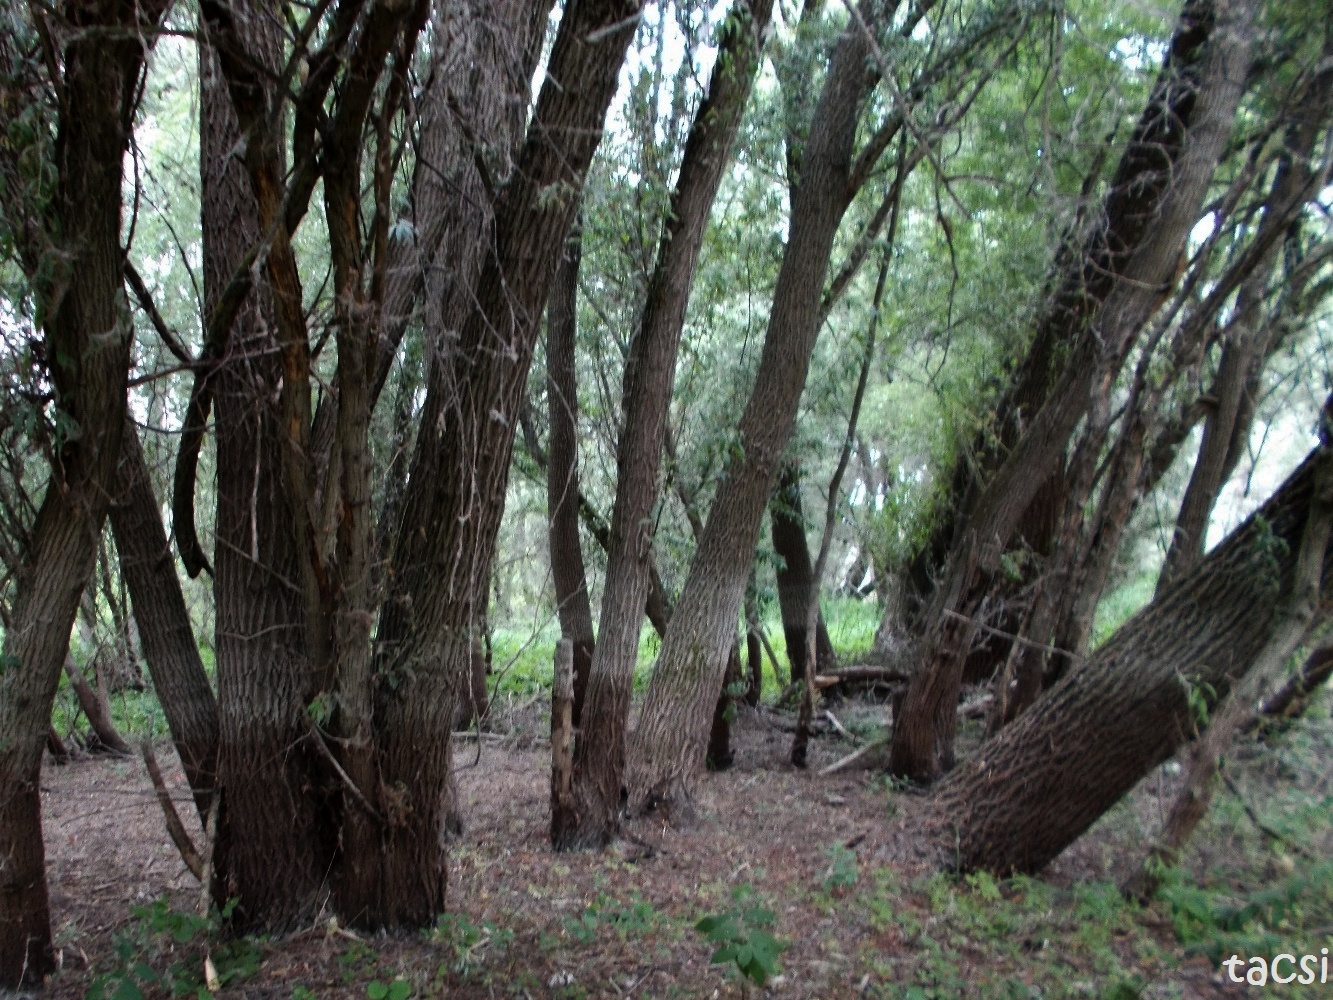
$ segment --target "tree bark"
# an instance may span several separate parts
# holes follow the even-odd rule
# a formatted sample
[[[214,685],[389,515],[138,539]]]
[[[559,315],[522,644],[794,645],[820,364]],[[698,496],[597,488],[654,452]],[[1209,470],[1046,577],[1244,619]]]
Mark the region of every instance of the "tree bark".
[[[1273,326],[1263,321],[1262,309],[1271,269],[1269,263],[1300,208],[1326,183],[1327,164],[1317,167],[1310,162],[1318,137],[1329,116],[1333,93],[1333,71],[1326,67],[1333,56],[1333,41],[1326,37],[1323,66],[1296,109],[1292,123],[1285,129],[1283,149],[1257,241],[1270,247],[1240,287],[1232,323],[1210,394],[1213,402],[1209,408],[1197,457],[1183,498],[1157,588],[1162,593],[1173,579],[1189,571],[1204,555],[1210,517],[1218,497],[1246,448]]]
[[[1187,7],[1171,53],[1179,51],[1182,37],[1191,38],[1191,52],[1206,38],[1199,63],[1178,67],[1169,55],[1158,90],[1174,95],[1182,88],[1195,93],[1187,117],[1189,125],[1180,157],[1159,166],[1170,174],[1155,223],[1132,253],[1098,311],[1084,321],[1064,371],[1039,412],[979,498],[952,555],[948,577],[938,587],[927,615],[920,664],[907,691],[901,717],[895,722],[890,767],[894,774],[931,783],[952,767],[957,705],[968,646],[963,631],[976,609],[974,580],[997,571],[1000,557],[1041,489],[1061,469],[1069,439],[1093,399],[1104,399],[1132,343],[1171,286],[1186,237],[1197,219],[1202,200],[1230,133],[1248,65],[1253,10],[1245,0],[1224,0],[1211,18],[1207,11]],[[1158,157],[1161,151],[1141,148],[1138,141],[1125,154]],[[1152,104],[1146,118],[1168,112]]]
[[[691,810],[693,782],[703,763],[712,708],[720,690],[728,652],[735,639],[737,616],[763,515],[792,426],[818,331],[818,312],[834,237],[848,204],[847,187],[859,111],[874,79],[865,69],[871,51],[865,30],[855,21],[841,34],[814,117],[792,203],[790,233],[779,274],[756,382],[739,425],[738,446],[715,498],[683,591],[669,625],[630,750],[626,779],[632,811],[661,806],[686,814]]]
[[[557,271],[548,308],[547,329],[547,390],[549,417],[547,496],[551,568],[562,635],[571,641],[573,653],[573,725],[579,725],[594,653],[594,628],[579,533],[577,435],[578,403],[575,355],[578,281],[581,253],[581,236],[576,222]]]
[[[617,829],[622,799],[632,683],[645,604],[652,613],[653,575],[651,513],[657,499],[657,481],[666,440],[679,343],[700,250],[711,209],[725,171],[755,75],[772,6],[771,0],[738,6],[723,27],[718,60],[688,136],[681,168],[673,193],[638,332],[631,345],[624,376],[624,426],[617,445],[617,488],[609,535],[608,562],[598,638],[575,757],[576,825],[557,830],[556,848],[603,845]],[[666,618],[665,601],[654,617]]]
[[[129,590],[135,620],[155,692],[165,716],[202,820],[206,819],[215,784],[219,726],[217,702],[202,662],[157,501],[136,429],[126,421],[110,516],[122,576]]]
[[[230,347],[211,379],[216,416],[215,648],[219,719],[217,782],[221,797],[214,861],[218,901],[236,897],[239,926],[280,931],[308,925],[322,903],[335,843],[316,795],[323,763],[308,737],[306,706],[319,691],[306,640],[299,529],[289,516],[284,463],[288,435],[281,411],[279,387],[297,371],[285,371],[271,282],[260,279],[240,310],[230,332]],[[203,274],[205,309],[212,313],[246,253],[264,237],[252,172],[232,154],[242,136],[230,89],[245,83],[227,77],[224,62],[212,47],[200,45]],[[281,68],[280,40],[263,5],[233,3],[224,12],[233,20],[225,33],[210,23],[210,33],[243,44],[249,58],[276,74]],[[263,106],[268,99],[261,92],[246,99]],[[262,152],[254,150],[248,158],[254,165]]]
[[[393,563],[393,587],[381,611],[377,636],[376,743],[387,822],[382,828],[375,878],[363,880],[373,891],[350,918],[362,926],[421,926],[443,907],[446,862],[441,846],[442,798],[451,770],[448,722],[485,604],[519,410],[525,397],[528,369],[556,265],[575,215],[578,198],[640,9],[633,0],[588,0],[566,9],[526,141],[511,178],[496,202],[493,241],[488,241],[474,300],[455,344],[430,384]]]
[[[808,606],[813,590],[813,569],[809,552],[801,492],[800,467],[791,462],[785,462],[779,474],[777,487],[769,507],[772,542],[775,553],[783,559],[783,564],[776,572],[778,598],[793,683],[803,681],[806,675]],[[827,673],[839,665],[820,611],[817,620],[816,673]]]
[[[1127,623],[1092,658],[1076,666],[1019,719],[986,744],[941,786],[936,796],[942,815],[949,816],[948,853],[964,869],[1035,872],[1056,856],[1150,770],[1172,755],[1193,731],[1196,710],[1211,709],[1241,681],[1284,620],[1282,608],[1293,592],[1297,559],[1316,488],[1316,469],[1323,457],[1309,458],[1264,506],[1190,573]]]
[[[20,567],[17,594],[0,661],[0,844],[0,989],[38,983],[54,969],[40,814],[39,777],[53,701],[81,595],[93,570],[120,444],[133,327],[123,295],[121,238],[122,165],[133,117],[139,74],[145,58],[144,30],[152,30],[167,5],[155,2],[140,5],[72,4],[60,11],[69,28],[61,55],[60,112],[54,151],[55,191],[46,212],[43,256],[48,268],[33,285],[44,322],[44,356],[61,418],[77,432],[62,434],[56,443],[56,461]]]
[[[90,751],[107,753],[119,756],[132,755],[132,748],[125,742],[116,729],[109,714],[109,706],[99,692],[93,689],[72,657],[67,652],[64,663],[64,668],[81,708],[88,720],[91,732],[87,747]]]

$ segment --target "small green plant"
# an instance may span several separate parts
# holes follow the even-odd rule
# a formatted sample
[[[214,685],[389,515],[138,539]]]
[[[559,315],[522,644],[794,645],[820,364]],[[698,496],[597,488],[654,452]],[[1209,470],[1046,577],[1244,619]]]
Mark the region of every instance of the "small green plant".
[[[831,862],[825,873],[822,884],[826,892],[835,893],[840,890],[849,890],[855,886],[859,878],[860,870],[855,851],[841,844],[835,844],[828,849],[827,853]]]
[[[487,953],[504,953],[514,940],[514,932],[488,921],[478,925],[462,914],[446,913],[439,916],[436,926],[430,933],[430,939],[451,949],[452,959],[449,965],[452,970],[460,974],[466,975],[483,961]],[[389,997],[388,1000],[405,1000],[399,997]]]
[[[412,986],[406,979],[399,977],[387,983],[375,980],[367,984],[366,990],[369,1000],[407,1000],[413,994]]]
[[[595,939],[599,929],[603,927],[611,927],[621,940],[641,936],[650,932],[662,923],[664,919],[650,903],[635,894],[628,905],[622,905],[616,900],[600,893],[597,899],[578,914],[564,920],[565,931],[582,944],[589,944]]]
[[[94,977],[86,995],[87,1000],[142,1000],[146,989],[176,997],[193,996],[206,1000],[211,996],[206,970],[207,962],[216,976],[215,988],[247,978],[257,972],[261,955],[258,944],[247,938],[218,939],[221,927],[232,915],[238,900],[232,899],[220,911],[214,908],[207,917],[172,909],[168,897],[164,896],[150,905],[130,908],[134,923],[114,939],[115,965]],[[168,954],[175,959],[165,969],[159,968]]]
[[[777,972],[777,957],[787,946],[767,930],[776,920],[773,911],[752,903],[754,892],[750,886],[740,886],[732,890],[734,906],[725,912],[704,917],[694,927],[708,941],[718,946],[709,961],[714,964],[733,964],[742,976],[761,987]]]

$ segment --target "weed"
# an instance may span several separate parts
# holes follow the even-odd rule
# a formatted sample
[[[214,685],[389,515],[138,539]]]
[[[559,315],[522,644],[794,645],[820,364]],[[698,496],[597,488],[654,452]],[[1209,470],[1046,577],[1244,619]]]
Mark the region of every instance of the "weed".
[[[172,996],[194,996],[207,1000],[215,989],[256,974],[260,958],[260,947],[249,937],[218,941],[220,928],[230,917],[238,901],[233,899],[219,912],[215,907],[208,917],[172,909],[168,898],[164,896],[148,906],[131,907],[134,924],[116,937],[113,946],[116,958],[113,968],[94,977],[86,996],[87,1000],[142,1000],[145,988],[164,991]],[[168,957],[175,958],[164,970],[160,967]]]
[[[367,984],[366,990],[369,1000],[407,1000],[413,994],[412,986],[407,980],[400,977],[386,983],[376,980]]]
[[[430,933],[430,941],[444,945],[452,950],[451,970],[462,975],[467,975],[482,963],[488,954],[504,954],[514,941],[514,932],[487,920],[478,926],[463,914],[445,913],[438,917],[436,926]],[[389,1000],[404,1000],[390,996]]]
[[[775,921],[775,914],[767,908],[751,904],[755,892],[748,886],[739,886],[732,891],[734,907],[723,913],[707,916],[697,922],[694,928],[708,940],[718,946],[709,960],[714,964],[734,964],[741,975],[762,988],[777,971],[777,957],[787,946],[767,930]]]

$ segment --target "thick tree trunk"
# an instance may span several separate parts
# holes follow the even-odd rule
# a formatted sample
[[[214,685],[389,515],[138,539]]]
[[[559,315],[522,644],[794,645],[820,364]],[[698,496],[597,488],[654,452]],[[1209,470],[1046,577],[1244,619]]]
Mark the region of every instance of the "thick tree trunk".
[[[581,237],[577,221],[557,270],[548,308],[547,327],[547,390],[549,417],[547,492],[550,562],[562,635],[571,641],[573,653],[573,724],[578,727],[594,653],[594,628],[579,534],[577,436],[578,404],[575,355],[578,281],[581,253]]]
[[[485,604],[496,537],[503,508],[514,435],[540,319],[627,48],[639,11],[633,0],[587,0],[566,9],[526,141],[511,178],[496,202],[493,242],[488,240],[474,301],[454,347],[431,382],[394,558],[393,588],[382,609],[377,637],[376,741],[387,822],[382,831],[373,893],[350,918],[365,926],[421,926],[443,907],[446,870],[441,843],[443,796],[451,770],[448,722]]]
[[[72,5],[61,11],[71,29],[64,37],[59,123],[54,151],[56,184],[48,215],[52,270],[40,284],[39,301],[45,310],[45,356],[60,415],[78,434],[65,434],[19,570],[17,597],[4,637],[0,674],[0,877],[0,989],[38,983],[54,969],[40,815],[39,774],[50,723],[50,713],[80,598],[93,570],[120,444],[133,327],[122,297],[121,206],[122,165],[145,48],[141,29],[151,30],[166,5],[156,2],[143,5]]]
[[[128,587],[144,655],[176,749],[202,819],[206,819],[215,783],[219,727],[217,702],[202,663],[158,503],[136,430],[126,421],[110,516],[122,575]]]
[[[792,205],[790,233],[780,272],[756,381],[738,428],[738,447],[716,495],[684,589],[671,620],[630,750],[627,780],[630,808],[635,811],[662,805],[689,812],[694,779],[703,764],[711,714],[719,693],[729,650],[735,639],[737,616],[764,511],[792,427],[819,327],[818,313],[833,241],[846,207],[852,147],[861,106],[874,79],[865,69],[870,52],[865,30],[854,18],[839,40],[815,114]],[[865,20],[875,23],[869,7]]]
[[[1304,463],[1254,517],[1250,518],[1189,574],[1126,624],[1090,659],[1074,667],[1028,711],[956,771],[936,794],[942,814],[950,817],[947,853],[964,869],[984,868],[999,872],[1036,871],[1057,855],[1156,765],[1171,756],[1192,733],[1198,705],[1211,709],[1237,685],[1284,620],[1282,609],[1292,594],[1297,558],[1316,486],[1317,455]]]
[[[808,545],[801,493],[800,468],[792,462],[783,464],[769,509],[772,541],[775,553],[783,559],[783,564],[776,572],[777,589],[792,682],[802,681],[806,676],[808,604],[813,591],[813,570]],[[816,673],[825,673],[836,668],[838,664],[821,611],[817,619]]]
[[[309,924],[323,900],[334,845],[315,795],[321,763],[308,737],[306,706],[318,691],[307,651],[305,605],[293,582],[301,579],[300,555],[283,483],[284,426],[276,400],[284,372],[269,284],[260,280],[235,319],[226,359],[211,378],[216,414],[215,650],[219,716],[217,784],[222,796],[214,860],[218,899],[238,898],[241,926],[281,931]],[[246,252],[263,237],[257,200],[244,164],[232,154],[240,139],[237,116],[214,50],[200,45],[203,273],[206,312],[212,311]],[[280,66],[279,43],[266,16],[254,7],[233,5],[237,34],[250,40],[248,51],[265,66]]]
[[[1188,0],[1150,100],[1111,180],[1107,196],[1096,212],[1083,205],[1067,238],[1056,255],[1050,297],[1031,342],[995,410],[994,417],[965,456],[959,456],[950,476],[946,502],[940,504],[928,540],[910,563],[903,577],[905,622],[916,635],[930,628],[930,596],[967,546],[963,536],[983,489],[1003,464],[1054,389],[1071,350],[1116,285],[1134,251],[1151,234],[1194,110],[1196,91],[1190,84],[1196,77],[1213,18],[1211,0]],[[1047,537],[1036,519],[1019,532],[1039,545]],[[1099,155],[1083,186],[1085,199],[1099,179],[1102,159]]]
[[[660,582],[653,588],[651,513],[657,499],[657,481],[666,440],[678,349],[696,266],[707,223],[750,92],[772,6],[771,0],[759,0],[737,8],[719,40],[719,58],[688,136],[680,173],[672,197],[639,329],[629,351],[624,378],[625,423],[617,448],[617,489],[609,535],[608,560],[598,639],[575,756],[575,825],[554,831],[556,847],[601,846],[617,829],[622,798],[631,693],[645,602],[652,617],[666,619],[665,601],[654,609],[653,593],[663,596]]]
[[[1093,399],[1107,399],[1107,384],[1116,378],[1127,351],[1173,281],[1184,242],[1198,215],[1202,200],[1230,133],[1248,65],[1253,11],[1247,0],[1222,0],[1211,19],[1206,11],[1188,8],[1157,90],[1174,96],[1182,87],[1194,94],[1181,156],[1158,165],[1170,175],[1155,224],[1134,250],[1097,313],[1085,321],[1060,380],[979,499],[953,552],[948,578],[938,587],[928,615],[920,665],[910,684],[892,739],[891,771],[924,783],[937,779],[952,766],[957,704],[976,604],[971,596],[975,578],[995,573],[999,559],[1041,489],[1062,466],[1068,442]],[[1188,59],[1181,68],[1172,60],[1182,48],[1181,37],[1191,37],[1190,53],[1198,47],[1201,33],[1206,39],[1198,68]],[[1162,156],[1158,149],[1143,150],[1135,141],[1125,155]],[[1170,112],[1152,104],[1145,119]]]

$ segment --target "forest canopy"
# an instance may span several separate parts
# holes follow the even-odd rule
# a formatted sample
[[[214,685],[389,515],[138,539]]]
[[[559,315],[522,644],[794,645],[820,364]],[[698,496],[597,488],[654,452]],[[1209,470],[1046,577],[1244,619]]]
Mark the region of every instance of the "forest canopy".
[[[361,932],[429,929],[449,909],[449,843],[469,822],[453,762],[457,732],[490,728],[505,697],[550,704],[552,848],[604,850],[646,815],[683,828],[698,820],[703,785],[733,762],[738,711],[778,718],[792,742],[770,765],[806,771],[835,697],[886,706],[851,763],[923,793],[908,834],[940,870],[1038,873],[1166,760],[1181,761],[1181,791],[1129,889],[1149,899],[1209,808],[1227,752],[1278,717],[1299,717],[1330,675],[1322,584],[1333,514],[1333,408],[1329,308],[1333,277],[1333,10],[1321,0],[1188,0],[1168,8],[1100,0],[489,0],[159,0],[32,3],[0,9],[0,988],[38,982],[57,968],[43,831],[42,771],[72,753],[132,754],[131,741],[168,734],[194,808],[171,832],[233,934],[288,934],[327,914]]]

